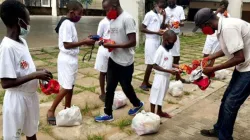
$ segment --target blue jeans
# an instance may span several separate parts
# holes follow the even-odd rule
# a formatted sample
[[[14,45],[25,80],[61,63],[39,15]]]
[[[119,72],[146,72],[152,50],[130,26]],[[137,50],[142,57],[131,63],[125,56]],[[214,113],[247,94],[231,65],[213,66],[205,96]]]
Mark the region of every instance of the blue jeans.
[[[248,97],[250,94],[250,72],[238,72],[236,69],[233,73],[232,78],[227,88],[221,101],[221,104],[217,123],[214,126],[215,131],[218,132],[219,136],[219,140],[233,140],[232,136],[235,122],[238,112],[241,106]]]

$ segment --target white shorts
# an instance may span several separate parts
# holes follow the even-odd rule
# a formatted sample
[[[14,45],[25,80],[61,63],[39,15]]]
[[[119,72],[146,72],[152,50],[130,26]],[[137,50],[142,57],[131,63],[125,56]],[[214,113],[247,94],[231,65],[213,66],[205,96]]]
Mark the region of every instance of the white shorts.
[[[149,65],[153,65],[154,63],[154,56],[157,50],[160,45],[161,40],[159,39],[147,38],[145,42],[145,64]]]
[[[178,35],[177,34],[177,39],[174,45],[174,46],[170,51],[172,54],[172,56],[180,56],[180,40]]]
[[[3,134],[4,140],[20,140],[21,138],[21,134],[23,133],[28,137],[30,137],[34,135],[38,132],[39,118],[39,103],[38,94],[36,93],[30,96],[24,95],[21,92],[17,91],[6,91],[4,98],[3,111]]]
[[[60,52],[58,56],[57,66],[58,70],[58,81],[62,88],[67,89],[73,89],[73,86],[75,83],[78,70],[78,58],[79,57],[70,55]]]
[[[206,40],[203,50],[203,54],[213,54],[221,50],[220,47],[219,42],[216,36],[212,36],[208,35],[206,39]]]
[[[149,100],[151,104],[158,105],[162,106],[163,101],[165,97],[167,91],[169,87],[170,79],[170,74],[169,76],[157,74],[155,74],[153,84],[152,86]]]
[[[109,49],[107,49],[102,46],[100,46],[98,50],[95,64],[94,68],[99,71],[105,73],[107,73],[108,65],[108,61],[110,56],[110,52],[107,50]]]

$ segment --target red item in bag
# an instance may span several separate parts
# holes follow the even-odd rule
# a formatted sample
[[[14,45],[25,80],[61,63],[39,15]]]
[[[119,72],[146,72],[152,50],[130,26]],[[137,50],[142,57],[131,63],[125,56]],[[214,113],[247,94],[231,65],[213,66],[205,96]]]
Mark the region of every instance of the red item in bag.
[[[103,39],[104,43],[116,44],[115,43],[115,42],[109,39]],[[108,48],[109,52],[112,52],[114,49],[115,48]]]
[[[209,86],[211,82],[209,78],[207,77],[203,78],[205,77],[201,77],[201,78],[193,82],[194,84],[198,85],[198,87],[202,90],[206,90],[208,86]]]
[[[198,60],[193,60],[192,65],[192,69],[194,70],[200,66],[200,61]]]
[[[187,65],[183,64],[185,65],[180,65],[179,68],[184,71],[188,74],[191,74],[192,70],[193,71],[191,67]]]
[[[40,87],[43,93],[47,95],[51,95],[53,93],[58,94],[60,89],[60,85],[59,85],[58,81],[57,81],[53,79],[52,79],[48,82],[40,81]]]

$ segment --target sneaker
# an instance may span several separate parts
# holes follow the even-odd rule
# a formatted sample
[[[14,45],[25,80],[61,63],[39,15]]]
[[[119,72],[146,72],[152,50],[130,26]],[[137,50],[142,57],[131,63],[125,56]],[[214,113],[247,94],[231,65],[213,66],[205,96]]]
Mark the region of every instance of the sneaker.
[[[213,129],[209,130],[202,130],[200,131],[201,135],[208,137],[218,137],[218,132],[217,132]]]
[[[109,121],[109,122],[114,120],[113,115],[110,116],[105,114],[106,115],[103,115],[95,117],[95,121],[98,122],[100,122]]]
[[[132,116],[134,116],[135,115],[143,109],[144,103],[142,102],[140,102],[140,106],[139,107],[135,107],[129,110],[128,114]]]

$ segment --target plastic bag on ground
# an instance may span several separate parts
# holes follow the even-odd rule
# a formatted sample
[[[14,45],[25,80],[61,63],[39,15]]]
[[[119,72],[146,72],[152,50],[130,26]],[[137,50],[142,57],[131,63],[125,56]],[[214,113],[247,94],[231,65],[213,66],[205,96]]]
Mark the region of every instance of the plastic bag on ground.
[[[225,69],[217,71],[215,73],[215,78],[216,78],[220,80],[222,80],[226,79],[226,78],[230,73],[230,71]]]
[[[135,131],[138,135],[142,135],[155,133],[158,132],[158,131],[160,127],[160,117],[157,115],[153,113],[149,112],[142,111],[142,112],[137,114],[133,119],[132,121],[132,125],[131,125],[133,130],[135,130]]]
[[[57,126],[65,126],[63,127],[77,126],[82,124],[82,117],[81,113],[80,108],[76,106],[72,106],[71,108],[68,108],[61,111],[57,114],[56,118],[56,122]]]
[[[127,103],[127,98],[125,94],[121,91],[115,91],[114,101],[113,104],[112,108],[115,110],[116,109],[118,109],[125,106]]]
[[[177,97],[182,96],[184,92],[183,91],[183,84],[180,80],[178,81],[172,81],[170,82],[168,91],[172,96]]]

